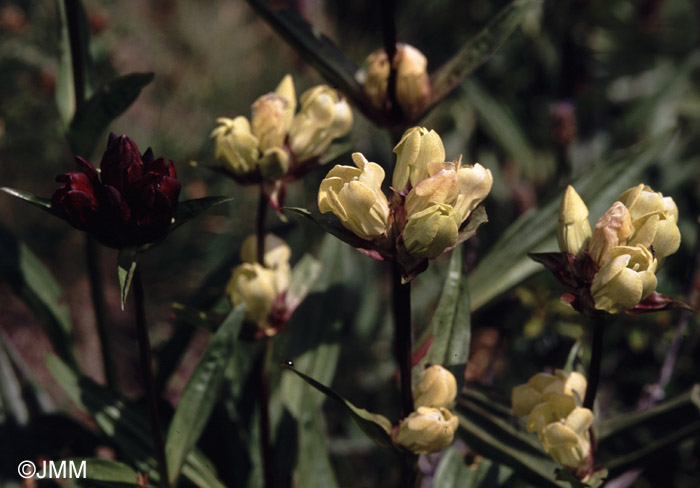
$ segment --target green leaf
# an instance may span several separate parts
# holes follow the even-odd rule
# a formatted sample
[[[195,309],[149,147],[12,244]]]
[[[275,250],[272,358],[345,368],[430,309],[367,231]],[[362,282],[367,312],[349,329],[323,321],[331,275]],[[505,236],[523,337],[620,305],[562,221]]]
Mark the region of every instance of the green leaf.
[[[199,363],[193,372],[178,404],[167,434],[165,449],[168,467],[168,477],[171,485],[175,485],[186,456],[195,445],[206,425],[217,401],[224,378],[224,373],[233,350],[235,341],[243,321],[245,306],[240,306],[231,312],[211,340]]]
[[[1,187],[0,190],[8,194],[18,198],[27,202],[34,206],[55,216],[58,216],[56,212],[51,205],[51,200],[47,198],[37,196],[30,193],[6,187]]]
[[[696,384],[690,391],[648,410],[633,412],[604,420],[599,427],[596,461],[608,468],[612,475],[634,467],[643,465],[643,461],[661,450],[677,443],[686,438],[696,437],[700,431],[700,384]]]
[[[313,67],[332,85],[348,96],[358,108],[366,114],[376,114],[376,110],[369,103],[364,94],[363,88],[355,78],[358,67],[344,56],[331,40],[322,34],[318,30],[289,9],[273,10],[265,0],[247,0],[251,7],[264,20],[296,51],[303,60]]]
[[[156,463],[151,454],[153,450],[149,424],[146,413],[139,407],[105,387],[84,376],[81,376],[55,355],[49,354],[46,359],[47,366],[53,377],[73,403],[82,411],[89,413],[106,436],[117,445],[126,457],[142,472],[151,472],[151,480],[155,482],[158,478]],[[226,488],[213,470],[211,462],[197,450],[189,453],[181,473],[201,488]]]
[[[342,226],[339,220],[334,216],[312,212],[306,209],[297,207],[284,207],[283,210],[288,210],[313,222],[327,232],[344,242],[358,249],[372,249],[372,242],[362,239],[351,231]]]
[[[472,465],[466,464],[464,457],[454,446],[450,446],[442,452],[433,480],[433,488],[488,488],[498,486],[505,486],[505,482],[512,472],[508,467],[494,463],[485,458],[475,459]]]
[[[29,410],[23,398],[21,383],[11,363],[2,341],[0,341],[0,425],[2,425],[8,416],[15,423],[20,426],[26,426],[29,421]]]
[[[131,246],[120,250],[117,258],[118,274],[120,288],[121,306],[122,311],[124,310],[126,301],[141,252],[140,248],[137,246]]]
[[[439,364],[450,370],[458,380],[458,391],[460,391],[468,356],[471,335],[469,303],[469,292],[462,268],[462,256],[461,249],[455,249],[452,253],[443,288],[435,313],[431,321],[431,328],[433,332],[433,341],[426,356],[426,362],[434,364]]]
[[[60,54],[57,74],[55,98],[58,110],[64,125],[67,129],[74,116],[76,107],[73,67],[73,61],[71,51],[69,27],[65,0],[60,0],[58,4],[58,17],[60,32],[59,48]],[[76,15],[78,23],[77,30],[78,36],[80,57],[82,61],[82,66],[85,95],[89,96],[92,92],[94,80],[89,44],[89,30],[85,10],[81,1],[77,0],[72,3],[76,10]]]
[[[41,325],[48,336],[54,349],[61,357],[72,365],[77,365],[72,323],[69,309],[63,302],[62,290],[49,271],[30,249],[10,232],[0,226],[0,273],[16,295],[23,301]]]
[[[497,296],[544,268],[527,257],[527,253],[552,251],[557,249],[555,234],[561,197],[556,197],[540,208],[526,213],[507,228],[488,253],[480,259],[478,264],[468,278],[471,300],[471,310],[475,311]],[[614,154],[607,160],[601,162],[576,180],[572,184],[587,204],[592,217],[601,216],[623,191],[637,183],[643,171],[653,163],[663,159],[663,153],[671,147],[673,134],[667,133]]]
[[[216,196],[214,197],[208,197],[186,200],[178,203],[178,206],[173,217],[173,222],[167,231],[170,233],[182,225],[195,218],[212,207],[233,200],[231,197]]]
[[[89,157],[94,150],[100,136],[116,118],[124,112],[136,99],[144,86],[150,83],[153,79],[153,73],[135,73],[118,77],[103,85],[83,104],[79,106],[69,126],[67,137],[74,154]]]
[[[515,0],[502,9],[486,26],[449,60],[434,73],[431,78],[432,95],[429,106],[423,111],[423,115],[453,91],[462,81],[495,53],[512,33],[522,22],[529,11],[540,5],[541,0]]]
[[[96,458],[72,458],[71,461],[76,465],[76,469],[80,469],[81,462],[85,462],[85,477],[80,479],[90,480],[89,486],[95,486],[115,488],[124,488],[137,486],[138,473],[131,467],[118,461]],[[80,484],[84,483],[79,481]]]
[[[213,334],[218,328],[219,321],[214,320],[208,313],[185,305],[180,303],[172,303],[172,310],[177,320],[202,329]]]
[[[322,270],[322,263],[309,254],[305,254],[294,267],[291,274],[290,280],[285,299],[289,309],[294,310],[300,305],[309,293],[318,279]]]
[[[508,416],[502,415],[503,409],[498,406],[491,408],[491,400],[469,394],[458,398],[456,413],[460,422],[458,433],[474,451],[489,458],[494,461],[506,465],[511,468],[519,475],[541,488],[562,486],[554,480],[553,475],[555,470],[558,466],[540,447],[534,437],[516,428],[518,421],[513,415]]]
[[[334,488],[339,486],[334,474],[326,444],[326,437],[322,429],[319,415],[308,415],[306,419],[299,422],[298,435],[298,453],[305,453],[299,456],[295,471],[295,486],[313,488]]]
[[[390,448],[394,448],[391,439],[392,424],[387,418],[381,415],[372,413],[355,406],[331,389],[295,369],[291,362],[285,363],[285,367],[292,371],[309,384],[344,407],[361,430],[371,439],[381,447]]]

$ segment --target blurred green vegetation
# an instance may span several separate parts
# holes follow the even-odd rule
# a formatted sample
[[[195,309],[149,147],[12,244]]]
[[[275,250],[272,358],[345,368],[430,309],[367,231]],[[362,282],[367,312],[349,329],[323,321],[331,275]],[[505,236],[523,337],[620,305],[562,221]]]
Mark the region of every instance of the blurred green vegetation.
[[[442,135],[448,159],[463,154],[466,162],[478,161],[494,173],[494,188],[485,204],[490,220],[463,249],[467,269],[473,269],[517,218],[559,198],[564,186],[620,150],[643,146],[663,134],[674,134],[644,172],[642,181],[675,199],[680,211],[681,247],[659,274],[659,291],[700,306],[697,241],[700,206],[700,4],[691,0],[550,0],[534,11],[494,56],[421,122]],[[174,369],[159,377],[168,399],[175,403],[203,351],[209,334],[173,318],[173,301],[226,314],[222,291],[243,239],[253,231],[257,193],[202,167],[214,161],[209,135],[218,116],[250,115],[250,105],[258,96],[272,90],[285,73],[293,73],[298,94],[323,80],[243,2],[138,1],[100,2],[86,1],[97,81],[132,72],[155,72],[155,78],[132,107],[109,128],[175,162],[185,198],[227,194],[235,199],[184,227],[142,260],[157,356]],[[388,268],[339,243],[321,246],[323,232],[291,215],[288,222],[270,219],[271,230],[289,241],[295,263],[305,253],[336,253],[317,293],[310,296],[277,341],[273,362],[300,357],[311,345],[297,343],[295,336],[332,325],[332,340],[320,335],[319,343],[341,344],[326,383],[355,404],[397,420],[399,410],[392,353]],[[55,176],[74,168],[54,99],[58,55],[56,9],[53,0],[0,1],[0,184],[48,196],[56,189]],[[105,441],[83,417],[71,418],[60,409],[70,404],[51,377],[42,357],[52,348],[32,314],[0,278],[0,365],[15,372],[20,389],[0,396],[0,485],[12,486],[19,460],[37,457],[92,456],[98,446],[111,454],[123,448]],[[574,343],[583,337],[586,322],[559,302],[560,286],[541,268],[479,306],[471,316],[472,346],[467,378],[507,403],[511,388],[538,372],[563,366]],[[666,399],[687,391],[700,377],[698,315],[665,312],[646,316],[615,316],[607,322],[598,415],[605,419],[637,408],[647,386],[656,383],[675,334],[680,336],[673,374],[665,390]],[[85,275],[82,235],[63,223],[2,194],[0,226],[24,242],[44,263],[61,287],[74,322],[79,362],[88,377],[103,381]],[[492,0],[407,2],[397,4],[398,38],[425,52],[431,71],[440,66],[508,2]],[[337,404],[325,402],[319,424],[338,484],[343,487],[384,486],[397,478],[394,458],[368,441]],[[377,2],[287,1],[332,40],[356,64],[382,44]],[[250,398],[252,385],[225,379],[234,394],[225,394],[199,444],[227,486],[243,486],[257,460],[246,456],[246,440],[227,416],[231,401]],[[696,436],[644,459],[633,487],[700,486],[700,442]],[[111,312],[120,389],[134,400],[141,394],[130,317],[120,314],[114,251],[101,251]],[[417,337],[421,337],[433,316],[450,257],[442,256],[413,283],[413,314]],[[391,135],[356,112],[351,146],[388,169],[393,163]],[[318,185],[330,166],[317,169],[288,187],[287,205],[315,209]],[[273,414],[279,424],[281,470],[301,455],[280,399]],[[98,165],[103,143],[87,158]],[[335,300],[337,310],[328,311],[328,296]],[[252,421],[255,413],[243,410],[244,420]],[[349,153],[333,162],[349,164]],[[273,383],[284,373],[274,367]]]

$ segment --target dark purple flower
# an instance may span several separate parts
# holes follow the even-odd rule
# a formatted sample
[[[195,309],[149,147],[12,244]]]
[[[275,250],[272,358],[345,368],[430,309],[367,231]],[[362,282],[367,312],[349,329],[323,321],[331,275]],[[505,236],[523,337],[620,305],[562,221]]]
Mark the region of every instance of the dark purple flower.
[[[85,171],[65,173],[57,177],[57,181],[64,184],[52,196],[52,206],[65,220],[78,229],[87,231],[103,244],[115,248],[152,243],[164,237],[173,217],[177,205],[181,185],[177,179],[174,164],[161,158],[155,159],[150,148],[142,155],[133,141],[124,135],[118,137],[110,133],[108,144],[100,165],[101,182],[96,169],[81,157],[75,158]]]

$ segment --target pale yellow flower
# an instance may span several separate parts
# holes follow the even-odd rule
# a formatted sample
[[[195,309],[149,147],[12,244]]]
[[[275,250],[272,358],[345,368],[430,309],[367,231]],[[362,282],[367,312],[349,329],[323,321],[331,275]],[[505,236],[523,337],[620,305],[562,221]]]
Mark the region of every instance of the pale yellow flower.
[[[215,142],[215,157],[234,175],[242,176],[255,171],[260,155],[258,138],[253,135],[248,120],[241,115],[233,119],[225,118],[217,118],[218,127],[212,131],[211,136]]]
[[[546,452],[559,464],[572,468],[577,468],[587,460],[591,450],[589,430],[594,418],[592,411],[586,408],[576,407],[563,419],[546,425],[539,433],[539,437]]]
[[[393,173],[392,186],[396,191],[403,191],[409,183],[414,186],[424,179],[429,177],[428,162],[445,162],[445,150],[440,136],[433,130],[429,130],[423,127],[412,127],[405,132],[398,144],[394,147],[393,151],[397,156],[395,168]]]
[[[459,424],[458,419],[448,410],[444,408],[435,408],[420,406],[401,422],[396,439],[396,443],[417,454],[426,454],[439,451],[451,444],[454,438],[454,434]]]
[[[449,370],[439,365],[432,365],[421,372],[419,381],[413,391],[414,403],[415,407],[427,406],[428,407],[448,407],[455,399],[457,392],[457,385],[455,377]]]
[[[591,235],[591,228],[588,219],[588,210],[585,204],[573,187],[570,184],[565,191],[560,207],[559,216],[559,222],[557,230],[557,238],[560,250],[566,253],[578,254],[581,250],[585,248]]]
[[[618,246],[626,245],[628,240],[634,231],[629,211],[625,205],[618,201],[613,204],[597,222],[589,244],[589,255],[600,265],[605,264],[609,259],[609,254],[611,249]]]

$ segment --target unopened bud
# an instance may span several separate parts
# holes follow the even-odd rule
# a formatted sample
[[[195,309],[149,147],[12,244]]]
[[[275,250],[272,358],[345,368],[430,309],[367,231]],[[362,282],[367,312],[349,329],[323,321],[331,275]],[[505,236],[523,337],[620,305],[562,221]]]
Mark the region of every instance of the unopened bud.
[[[459,421],[450,411],[444,408],[433,408],[420,406],[401,422],[395,442],[413,452],[419,454],[426,454],[440,451],[452,443]]]
[[[587,218],[588,216],[588,210],[585,204],[573,187],[570,184],[565,191],[560,207],[559,216],[559,222],[557,230],[557,236],[559,247],[562,252],[576,254],[580,251],[585,248],[591,235],[591,228]]]
[[[609,253],[611,249],[617,246],[626,245],[628,240],[634,231],[631,220],[629,211],[623,203],[619,202],[615,202],[597,222],[588,246],[589,252],[594,261],[601,265],[605,264],[609,259]]]
[[[234,306],[246,303],[245,317],[247,320],[260,323],[265,321],[278,294],[274,271],[263,267],[257,263],[245,263],[234,268],[232,276],[226,288],[226,292]]]
[[[253,134],[258,138],[260,151],[264,153],[268,149],[276,147],[283,147],[286,136],[285,123],[286,109],[289,102],[286,98],[274,93],[269,93],[257,99],[252,107],[253,111],[251,126]]]
[[[457,392],[457,385],[455,377],[450,371],[439,365],[432,365],[423,371],[413,393],[414,399],[414,405],[417,407],[425,406],[438,408],[443,407],[447,408],[455,399]]]
[[[393,150],[397,157],[396,165],[393,173],[392,186],[396,191],[403,191],[409,183],[414,186],[424,179],[429,177],[428,162],[445,162],[445,151],[440,136],[433,130],[429,130],[423,127],[414,127],[407,130]]]
[[[430,96],[430,84],[427,72],[427,58],[417,49],[407,44],[398,43],[397,50],[394,60],[397,75],[396,86],[396,98],[404,113],[410,116],[417,114],[425,105]]]
[[[287,73],[276,88],[275,93],[286,101],[286,104],[284,110],[284,129],[286,133],[290,130],[295,113],[297,104],[296,99],[296,94],[292,76]]]
[[[241,176],[254,172],[257,166],[260,155],[258,148],[259,143],[258,138],[253,135],[248,120],[241,115],[233,119],[223,118],[217,119],[218,127],[212,131],[211,136],[215,141],[215,156],[232,175]]]

